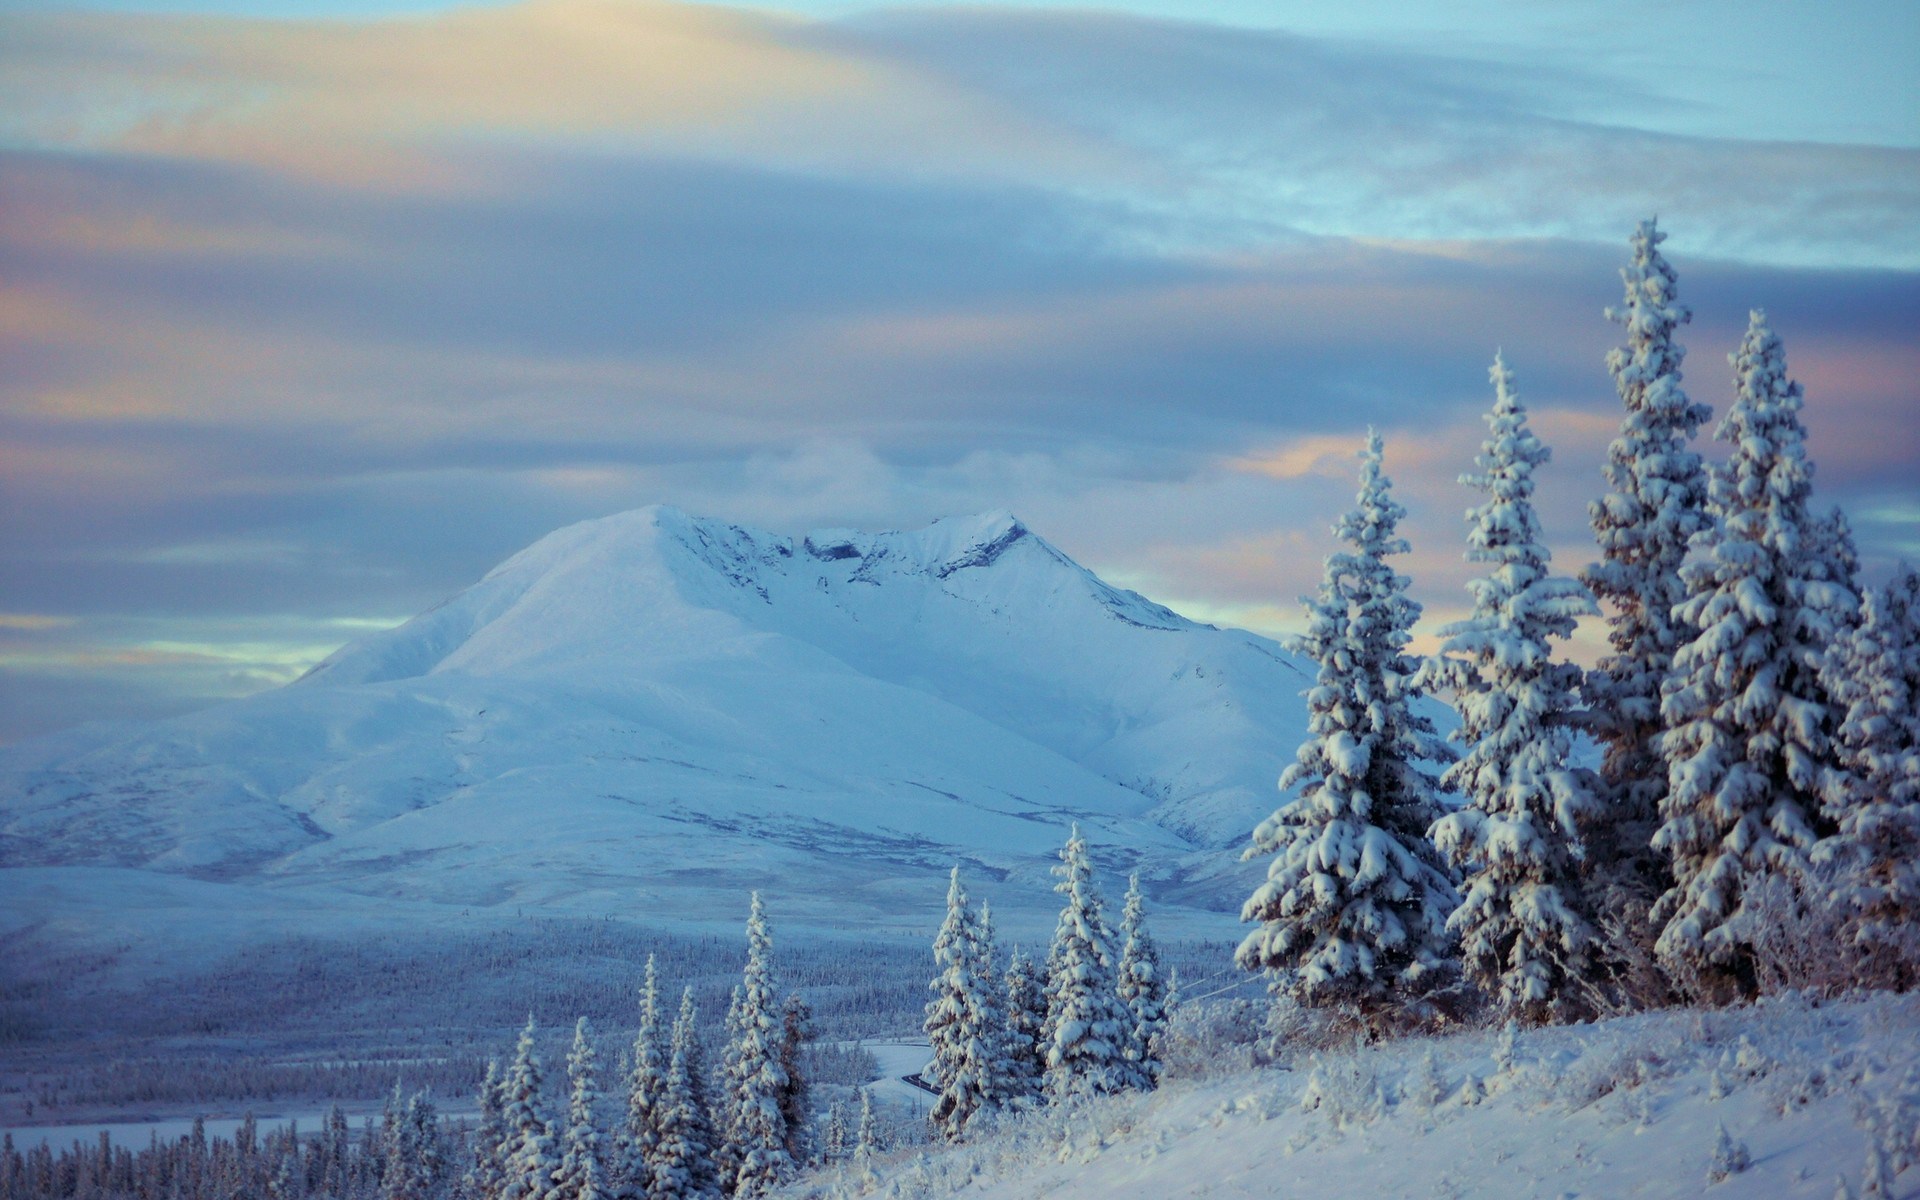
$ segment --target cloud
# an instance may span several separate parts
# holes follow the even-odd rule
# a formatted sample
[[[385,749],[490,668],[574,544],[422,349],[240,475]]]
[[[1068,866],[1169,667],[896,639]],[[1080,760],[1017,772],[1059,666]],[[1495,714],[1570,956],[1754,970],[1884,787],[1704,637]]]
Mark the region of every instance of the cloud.
[[[735,154],[794,164],[858,160],[909,170],[1019,176],[1043,163],[1096,173],[1137,170],[1108,148],[861,52],[806,43],[803,22],[762,12],[650,0],[529,0],[374,20],[271,20],[238,17],[41,14],[9,17],[0,68],[0,107],[11,114],[0,128],[28,144],[87,147],[260,166],[330,183],[383,189],[490,190],[502,159],[458,153],[557,140],[597,148]]]
[[[1632,126],[1618,82],[1524,59],[1423,53],[1387,44],[1085,12],[1021,12],[976,8],[890,11],[822,33],[952,77],[1052,123],[1080,128],[1163,163],[1181,187],[1132,194],[1133,219],[1114,234],[1164,248],[1221,250],[1277,244],[1300,234],[1418,239],[1548,237],[1608,238],[1636,217],[1654,211],[1692,230],[1696,246],[1715,256],[1794,265],[1920,265],[1920,149],[1681,135]]]
[[[1688,388],[1721,409],[1748,306],[1765,305],[1806,388],[1821,499],[1850,505],[1873,571],[1911,549],[1920,272],[1792,265],[1796,260],[1907,262],[1914,197],[1901,153],[1667,138],[1575,120],[1542,77],[1375,46],[1085,15],[950,12],[810,23],[716,9],[564,1],[371,23],[63,16],[0,20],[0,381],[0,566],[14,611],[64,626],[0,625],[12,638],[50,637],[0,679],[0,738],[91,713],[151,714],[279,680],[291,661],[353,635],[332,621],[398,617],[427,607],[557,525],[655,501],[790,532],[821,525],[911,526],[944,514],[1008,507],[1092,568],[1195,615],[1286,630],[1318,577],[1331,519],[1352,500],[1352,451],[1367,424],[1385,430],[1417,551],[1407,563],[1435,620],[1464,604],[1460,519],[1495,347],[1503,347],[1557,459],[1540,486],[1548,536],[1565,570],[1590,555],[1584,510],[1619,409],[1603,367],[1626,233],[1647,204],[1698,189],[1698,201],[1661,209],[1690,304]],[[1839,190],[1831,224],[1798,220]],[[1602,179],[1574,160],[1590,154],[1620,171]]]

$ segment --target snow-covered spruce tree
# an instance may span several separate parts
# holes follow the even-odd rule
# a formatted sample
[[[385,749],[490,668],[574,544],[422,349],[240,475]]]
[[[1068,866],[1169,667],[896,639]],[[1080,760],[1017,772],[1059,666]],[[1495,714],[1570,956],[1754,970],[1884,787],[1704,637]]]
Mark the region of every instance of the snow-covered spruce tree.
[[[713,1134],[704,1096],[704,1065],[700,1051],[693,991],[689,986],[683,993],[679,1014],[674,1024],[664,1092],[657,1113],[657,1136],[649,1162],[649,1200],[707,1200],[720,1194],[713,1161]]]
[[[1453,756],[1428,719],[1414,712],[1419,664],[1404,652],[1420,606],[1406,595],[1409,580],[1393,571],[1385,558],[1409,550],[1395,530],[1405,510],[1390,497],[1379,435],[1368,432],[1357,504],[1334,529],[1353,549],[1329,556],[1319,597],[1307,602],[1308,630],[1290,644],[1320,665],[1315,686],[1307,691],[1310,736],[1280,779],[1281,791],[1298,790],[1256,828],[1244,859],[1273,855],[1265,881],[1243,905],[1242,920],[1262,923],[1239,945],[1235,960],[1245,969],[1270,971],[1274,991],[1307,1006],[1339,1009],[1370,1025],[1399,1017],[1449,970],[1447,919],[1458,898],[1426,831],[1441,814],[1435,778],[1421,764],[1449,762]]]
[[[787,1180],[796,1167],[787,1147],[787,1132],[780,1099],[788,1084],[780,1059],[783,1029],[771,959],[772,939],[760,895],[754,892],[747,927],[748,955],[741,986],[736,1038],[732,1051],[733,1091],[729,1099],[728,1137],[734,1164],[731,1194],[742,1197],[757,1196]]]
[[[1020,1083],[1022,1068],[1015,1060],[1016,1048],[1009,1027],[1002,977],[999,972],[996,937],[990,904],[983,902],[975,922],[974,994],[975,1008],[971,1023],[979,1032],[982,1042],[980,1055],[987,1064],[986,1102],[988,1108],[998,1108],[1015,1103],[1023,1098]]]
[[[1108,1094],[1124,1089],[1130,1080],[1124,1055],[1133,1017],[1117,994],[1116,962],[1086,843],[1076,824],[1060,853],[1061,863],[1051,870],[1059,880],[1054,890],[1065,898],[1049,955],[1048,1010],[1044,1040],[1046,1088],[1055,1100],[1082,1094]]]
[[[1167,1024],[1166,981],[1162,976],[1157,947],[1145,926],[1144,898],[1137,873],[1131,875],[1122,913],[1121,932],[1124,942],[1119,964],[1117,993],[1133,1017],[1124,1055],[1131,1074],[1130,1086],[1145,1090],[1156,1087],[1160,1076],[1159,1039]]]
[[[1712,478],[1711,497],[1719,528],[1696,539],[1697,558],[1684,569],[1690,594],[1674,615],[1698,634],[1676,652],[1661,706],[1669,731],[1661,740],[1669,777],[1654,846],[1671,860],[1675,883],[1654,908],[1662,929],[1655,948],[1675,979],[1703,995],[1756,994],[1755,930],[1743,919],[1743,901],[1754,884],[1771,875],[1797,886],[1807,877],[1809,851],[1824,832],[1819,795],[1837,765],[1832,741],[1844,713],[1829,694],[1820,669],[1825,649],[1847,633],[1858,602],[1843,583],[1845,568],[1819,536],[1828,524],[1808,511],[1812,472],[1800,420],[1801,388],[1788,380],[1782,344],[1757,310],[1734,361],[1738,396],[1717,434],[1732,445],[1730,460]]]
[[[388,1139],[382,1181],[382,1200],[430,1200],[438,1193],[445,1166],[441,1148],[438,1116],[429,1096],[424,1092],[415,1092],[400,1109],[392,1137]]]
[[[481,1122],[475,1136],[475,1165],[467,1186],[470,1194],[490,1198],[498,1196],[504,1180],[504,1160],[502,1148],[505,1126],[501,1116],[505,1084],[495,1060],[490,1060],[488,1081],[481,1092]],[[319,1190],[327,1196],[344,1196],[351,1184],[351,1132],[343,1110],[335,1103],[330,1105],[315,1149],[320,1159],[317,1171]],[[204,1128],[196,1117],[195,1131],[204,1138]],[[491,1099],[492,1120],[489,1140],[489,1095]]]
[[[1829,650],[1825,665],[1831,691],[1845,709],[1837,734],[1838,769],[1830,775],[1824,797],[1828,818],[1839,832],[1816,846],[1816,858],[1835,872],[1835,897],[1844,915],[1858,983],[1907,989],[1920,982],[1920,830],[1920,574],[1905,565],[1885,587],[1865,591],[1859,624]]]
[[[1044,1072],[1043,1046],[1041,1036],[1046,1020],[1047,1004],[1043,979],[1033,959],[1017,945],[1011,955],[1004,982],[1008,1051],[1008,1095],[1013,1098],[1030,1097],[1038,1093]]]
[[[796,1165],[806,1164],[812,1157],[810,1090],[800,1063],[804,1046],[813,1037],[811,1008],[799,994],[790,992],[781,1007],[781,1037],[779,1059],[786,1081],[778,1097],[786,1131],[786,1144],[789,1155]]]
[[[1443,776],[1443,785],[1465,797],[1463,807],[1441,818],[1431,830],[1434,843],[1461,877],[1461,902],[1449,919],[1466,976],[1508,1012],[1532,1023],[1576,1015],[1586,1007],[1582,985],[1593,977],[1594,933],[1580,876],[1576,823],[1595,809],[1592,776],[1569,765],[1581,669],[1556,657],[1552,640],[1570,637],[1579,616],[1597,612],[1590,594],[1574,579],[1553,574],[1533,503],[1534,470],[1550,460],[1550,451],[1531,431],[1510,370],[1498,356],[1490,373],[1496,393],[1475,475],[1461,477],[1487,499],[1468,513],[1468,561],[1487,565],[1487,574],[1470,582],[1471,615],[1441,630],[1446,640],[1428,676],[1453,689],[1461,724],[1452,736],[1464,754]]]
[[[617,1200],[638,1200],[651,1194],[651,1166],[659,1136],[660,1111],[666,1087],[666,1066],[661,1034],[656,958],[648,955],[639,1000],[640,1020],[632,1050],[632,1061],[628,1082],[628,1099],[624,1122],[615,1140],[610,1188]]]
[[[985,1043],[976,1021],[982,1009],[975,992],[981,987],[977,925],[957,866],[951,869],[946,914],[932,944],[936,972],[929,984],[931,996],[924,1009],[923,1028],[930,1042],[932,1083],[940,1092],[928,1116],[938,1135],[957,1142],[974,1115],[989,1104],[992,1089],[991,1066],[980,1054]]]
[[[1606,315],[1626,329],[1626,345],[1609,352],[1607,364],[1626,413],[1604,469],[1609,491],[1588,509],[1602,560],[1581,572],[1581,579],[1607,609],[1609,652],[1586,677],[1583,690],[1593,728],[1605,745],[1601,771],[1607,801],[1587,817],[1582,830],[1595,894],[1604,910],[1618,922],[1638,926],[1640,914],[1671,884],[1665,860],[1650,850],[1667,778],[1656,740],[1664,730],[1660,692],[1676,651],[1693,633],[1672,611],[1686,597],[1680,570],[1693,536],[1708,528],[1706,469],[1689,443],[1710,415],[1709,407],[1691,401],[1681,387],[1684,347],[1674,340],[1675,329],[1691,320],[1690,310],[1677,299],[1676,273],[1658,249],[1667,237],[1651,219],[1640,223],[1632,239],[1633,261],[1622,272],[1625,301]]]
[[[597,1059],[591,1027],[587,1019],[581,1016],[577,1021],[574,1039],[568,1061],[570,1097],[559,1165],[554,1173],[551,1200],[610,1200],[602,1141],[596,1114],[599,1098]]]
[[[397,1080],[383,1107],[382,1125],[379,1200],[425,1200],[425,1189],[428,1181],[419,1175],[416,1148],[416,1127],[408,1120],[407,1105],[400,1084]]]
[[[823,1132],[820,1158],[823,1163],[830,1165],[844,1161],[849,1153],[850,1131],[848,1127],[844,1105],[836,1100],[829,1105]]]
[[[737,984],[732,988],[723,1024],[723,1046],[717,1079],[718,1101],[709,1107],[715,1130],[714,1160],[718,1185],[723,1193],[731,1195],[736,1185],[740,1143],[735,1134],[734,1123],[737,1115],[735,1099],[740,1087],[741,1023],[744,1003],[742,986]]]
[[[857,1127],[855,1146],[855,1159],[864,1164],[885,1149],[871,1101],[871,1091],[862,1088],[860,1114]]]
[[[547,1200],[559,1160],[544,1108],[542,1070],[535,1044],[536,1024],[530,1015],[503,1083],[504,1177],[498,1200]]]

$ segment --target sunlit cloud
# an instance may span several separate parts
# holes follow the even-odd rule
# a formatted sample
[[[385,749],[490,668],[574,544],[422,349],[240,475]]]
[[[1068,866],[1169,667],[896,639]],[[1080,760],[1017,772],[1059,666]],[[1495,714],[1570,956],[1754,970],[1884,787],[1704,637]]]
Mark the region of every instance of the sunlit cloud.
[[[1848,505],[1871,573],[1920,548],[1913,519],[1920,380],[1920,158],[1909,148],[1712,137],[1607,118],[1660,105],[1652,95],[1610,110],[1612,79],[1385,44],[1095,13],[940,10],[821,19],[689,3],[544,0],[378,20],[291,20],[66,13],[0,15],[0,567],[9,585],[0,739],[97,716],[148,716],[277,684],[369,622],[425,609],[552,527],[656,501],[789,533],[819,526],[909,527],[948,513],[1010,508],[1079,561],[1194,617],[1275,632],[1294,630],[1353,489],[1354,452],[1368,424],[1383,430],[1415,550],[1403,563],[1428,611],[1418,646],[1464,609],[1463,520],[1493,351],[1503,348],[1555,458],[1540,480],[1540,509],[1557,568],[1574,572],[1593,552],[1585,518],[1620,411],[1603,363],[1620,330],[1605,321],[1633,220],[1658,211],[1690,305],[1688,390],[1721,412],[1748,306],[1768,307],[1806,391],[1820,502]]]
[[[481,165],[457,151],[502,150],[557,139],[587,148],[741,153],[793,163],[867,160],[913,170],[1029,174],[1042,162],[1097,173],[1138,173],[1141,163],[1118,151],[876,57],[805,42],[803,21],[763,12],[650,0],[531,0],[374,20],[279,21],[236,17],[75,14],[12,16],[0,65],[1,132],[17,142],[242,163],[349,186],[489,190],[502,171],[521,187],[538,182],[494,153]]]

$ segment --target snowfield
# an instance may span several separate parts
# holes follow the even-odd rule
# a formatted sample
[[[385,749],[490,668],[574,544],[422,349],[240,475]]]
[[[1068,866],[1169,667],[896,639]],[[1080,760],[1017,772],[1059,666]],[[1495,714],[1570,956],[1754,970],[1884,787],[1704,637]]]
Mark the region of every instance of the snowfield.
[[[1115,1096],[1066,1114],[1047,1110],[967,1145],[894,1156],[809,1177],[782,1193],[794,1197],[967,1197],[982,1200],[1167,1200],[1275,1200],[1280,1197],[1529,1200],[1710,1197],[1834,1197],[1839,1176],[1860,1194],[1872,1145],[1884,1146],[1889,1171],[1909,1162],[1889,1197],[1920,1197],[1920,997],[1887,995],[1824,1004],[1789,995],[1733,1010],[1675,1010],[1517,1033],[1507,1054],[1499,1032],[1396,1041],[1375,1049],[1283,1053],[1285,1066],[1232,1068],[1248,1051],[1220,1045],[1175,1049],[1178,1074],[1156,1093]],[[1709,1178],[1722,1125],[1750,1162],[1716,1183]]]

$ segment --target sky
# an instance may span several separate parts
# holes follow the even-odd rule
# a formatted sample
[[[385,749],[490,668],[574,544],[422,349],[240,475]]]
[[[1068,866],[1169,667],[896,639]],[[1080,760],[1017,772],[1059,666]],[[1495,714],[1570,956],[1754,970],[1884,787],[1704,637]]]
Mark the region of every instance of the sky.
[[[1556,564],[1572,572],[1595,556],[1584,513],[1621,410],[1604,364],[1633,226],[1657,214],[1688,305],[1686,388],[1722,414],[1748,309],[1765,308],[1805,389],[1818,503],[1848,510],[1871,583],[1920,550],[1920,8],[1909,3],[1467,3],[1144,0],[1070,9],[1012,2],[951,7],[799,0],[780,6],[579,0],[453,6],[376,0],[0,3],[0,742],[92,721],[160,717],[287,682],[341,643],[425,609],[556,526],[654,502],[792,534],[818,526],[910,528],[942,515],[1007,508],[1083,564],[1192,616],[1276,634],[1297,627],[1372,424],[1406,505],[1423,639],[1465,609],[1462,514],[1498,349],[1555,454],[1539,497]]]

